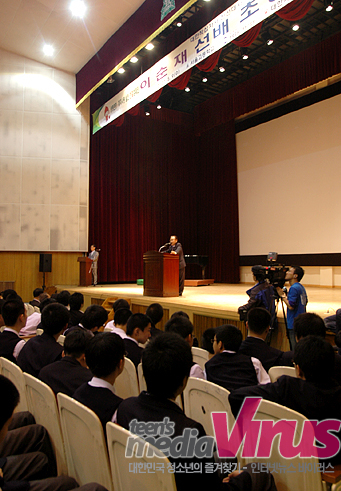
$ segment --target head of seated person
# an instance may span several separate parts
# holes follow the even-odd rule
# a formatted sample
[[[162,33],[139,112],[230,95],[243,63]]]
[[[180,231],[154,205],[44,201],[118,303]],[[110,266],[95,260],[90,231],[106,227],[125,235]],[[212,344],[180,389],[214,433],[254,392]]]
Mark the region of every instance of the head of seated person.
[[[322,318],[318,315],[314,313],[302,313],[297,316],[294,321],[294,331],[297,341],[309,335],[318,336],[324,339],[326,336],[326,327]]]
[[[208,328],[203,332],[201,342],[201,348],[209,352],[209,358],[210,358],[215,355],[213,348],[213,342],[215,334],[215,328]]]
[[[18,295],[16,291],[12,289],[7,289],[3,291],[2,291],[0,295],[5,300],[12,298],[16,298]]]
[[[240,346],[242,342],[242,333],[237,327],[233,325],[226,324],[216,328],[215,335],[215,342],[213,343],[213,347],[215,354],[220,353],[226,350],[227,351],[238,352]]]
[[[33,296],[34,298],[39,300],[39,296],[44,293],[44,290],[41,288],[35,288],[33,292]]]
[[[258,337],[265,340],[270,328],[271,316],[269,312],[265,308],[255,307],[257,308],[250,309],[247,314],[247,319],[246,326],[248,330],[248,334],[251,336]]]
[[[84,297],[82,293],[78,292],[74,292],[69,298],[69,302],[70,310],[76,310],[76,311],[80,310],[82,306],[84,303]]]
[[[93,337],[89,331],[79,328],[71,331],[65,336],[63,356],[68,356],[76,359],[82,366],[87,367],[85,357],[85,353],[86,347],[88,343]]]
[[[66,290],[60,291],[62,292],[57,293],[56,298],[57,302],[67,307],[69,304],[70,292]]]
[[[19,402],[20,397],[17,389],[13,383],[9,379],[2,375],[0,375],[0,392],[2,401],[0,405],[0,443],[3,441],[7,433],[9,424],[11,422],[14,411]]]
[[[297,377],[301,378],[316,385],[326,387],[330,383],[334,376],[335,360],[334,350],[330,344],[319,336],[308,335],[300,339],[300,340],[295,347],[294,356],[294,360]]]
[[[69,320],[69,312],[67,308],[59,303],[55,302],[47,305],[43,308],[41,316],[41,322],[44,333],[57,339],[64,331],[67,328]]]
[[[149,305],[146,311],[146,314],[151,320],[154,325],[158,324],[162,319],[163,317],[163,308],[161,304],[157,303],[152,303],[154,304]]]
[[[133,314],[132,314],[131,310],[125,308],[121,308],[116,311],[114,317],[114,321],[115,327],[120,328],[125,331],[126,331],[127,324],[129,319]]]
[[[96,305],[90,305],[85,311],[81,322],[85,329],[92,331],[94,333],[98,331],[106,322],[108,318],[108,313],[102,306]]]
[[[123,308],[128,309],[130,309],[130,306],[128,301],[124,299],[118,299],[114,302],[113,307],[114,312],[115,312],[119,309]]]
[[[171,317],[171,319],[166,323],[165,328],[165,332],[171,332],[180,335],[192,348],[193,344],[193,332],[194,328],[192,323],[187,317],[180,315],[176,315]]]
[[[127,323],[126,332],[127,335],[139,343],[145,344],[152,334],[150,332],[151,328],[151,323],[149,317],[141,313],[137,313],[130,316]]]
[[[175,317],[184,317],[188,319],[189,321],[189,316],[185,311],[179,310],[181,311],[177,311],[172,314],[171,319],[173,319]]]
[[[171,332],[165,332],[162,336],[158,336],[151,340],[143,351],[142,358],[142,366],[148,393],[162,398],[175,400],[178,395],[181,394],[187,383],[192,364],[192,355],[190,345],[180,336]]]
[[[5,300],[1,311],[4,323],[5,326],[10,327],[19,332],[26,324],[27,316],[24,303],[19,296],[13,298],[10,296],[8,300]]]
[[[116,334],[110,333],[98,333],[98,335],[92,337],[87,344],[85,351],[85,357],[87,365],[95,377],[100,378],[109,382],[113,385],[118,375],[122,373],[124,366],[125,347],[122,338]]]

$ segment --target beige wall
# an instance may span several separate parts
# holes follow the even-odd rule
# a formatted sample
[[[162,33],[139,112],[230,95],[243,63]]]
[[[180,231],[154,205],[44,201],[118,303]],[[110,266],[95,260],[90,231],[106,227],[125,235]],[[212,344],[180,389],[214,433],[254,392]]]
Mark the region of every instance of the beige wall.
[[[340,192],[341,172],[341,94],[334,97],[239,133],[236,137],[237,147],[239,206],[240,255],[266,255],[270,250],[282,254],[336,253],[341,251],[341,228],[339,222],[341,211],[341,196]],[[312,280],[313,284],[333,283],[340,286],[340,271],[322,270],[312,275],[317,277]]]
[[[79,110],[75,110],[75,76],[5,51],[0,50],[0,180],[1,184],[0,203],[0,249],[4,251],[87,251],[88,233],[88,186],[89,164],[89,108],[87,103]]]

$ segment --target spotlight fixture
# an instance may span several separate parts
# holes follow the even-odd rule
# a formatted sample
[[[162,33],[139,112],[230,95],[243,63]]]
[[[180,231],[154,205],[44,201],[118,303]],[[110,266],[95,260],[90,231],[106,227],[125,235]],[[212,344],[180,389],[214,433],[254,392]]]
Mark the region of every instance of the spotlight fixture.
[[[205,76],[202,80],[203,83],[206,83],[208,80]]]
[[[81,18],[83,18],[85,14],[87,8],[83,0],[73,0],[70,5],[70,9],[73,15],[73,16]]]
[[[43,51],[46,56],[53,56],[54,52],[54,49],[52,45],[48,45],[46,43],[43,47]]]
[[[118,69],[118,73],[121,74],[123,74],[125,71],[126,70],[122,67]]]
[[[107,80],[107,83],[110,84],[114,83],[115,80],[114,79],[112,75],[110,75]]]
[[[159,103],[156,107],[156,109],[160,110],[162,107]]]
[[[210,0],[203,0],[206,2],[210,2]]]
[[[292,30],[296,32],[297,31],[301,28],[300,27],[298,24],[296,24],[292,26]]]
[[[185,86],[185,90],[184,88],[185,92],[190,92],[190,88],[187,86],[186,88]]]
[[[326,12],[329,12],[333,10],[333,0],[324,0],[325,8]]]
[[[148,50],[150,50],[154,49],[154,45],[151,43],[149,43],[144,47]]]
[[[179,20],[176,24],[176,25],[179,29],[182,25],[182,22],[180,21]]]
[[[221,66],[220,65],[219,70],[221,73],[225,72],[225,67]]]
[[[131,63],[137,63],[138,62],[138,58],[135,56],[133,56],[130,60]]]
[[[247,52],[246,48],[243,48],[242,46],[241,51],[241,55],[243,60],[247,60],[249,57],[247,53]]]
[[[149,105],[146,105],[145,108],[145,114],[146,116],[150,116],[150,110]]]

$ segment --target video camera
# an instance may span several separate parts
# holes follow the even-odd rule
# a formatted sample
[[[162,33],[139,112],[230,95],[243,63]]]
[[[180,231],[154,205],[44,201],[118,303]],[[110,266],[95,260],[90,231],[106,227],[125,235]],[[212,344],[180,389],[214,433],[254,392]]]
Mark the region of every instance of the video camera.
[[[283,265],[277,263],[277,258],[278,254],[274,252],[270,252],[267,257],[268,266],[256,265],[252,267],[252,273],[258,277],[262,277],[262,280],[266,280],[275,287],[279,286],[281,289],[284,286],[286,273],[289,269],[289,268]]]

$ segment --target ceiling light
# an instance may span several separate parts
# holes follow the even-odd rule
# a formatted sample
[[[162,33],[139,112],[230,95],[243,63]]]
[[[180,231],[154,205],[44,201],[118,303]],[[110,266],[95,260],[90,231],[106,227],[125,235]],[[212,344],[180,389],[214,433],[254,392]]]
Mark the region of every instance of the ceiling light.
[[[47,56],[52,56],[54,53],[54,49],[52,45],[46,45],[48,44],[44,45],[43,50],[44,54]]]
[[[300,28],[301,27],[297,24],[296,24],[292,26],[292,30],[294,31],[298,31]]]
[[[205,2],[209,2],[211,0],[204,0]]]
[[[266,41],[267,46],[268,45],[269,46],[273,44],[274,40],[270,38]]]
[[[184,90],[186,91],[184,92],[189,92],[190,90],[189,86],[188,88],[187,86]]]
[[[180,21],[179,20],[176,24],[176,26],[180,28],[182,26],[182,22]]]
[[[145,114],[146,116],[150,116],[150,110],[149,105],[146,105],[145,108]]]
[[[249,58],[247,54],[243,54],[242,58],[243,60],[247,60]]]
[[[114,79],[112,76],[113,75],[110,75],[107,80],[107,83],[111,84],[114,83],[115,80]]]
[[[221,73],[225,72],[225,67],[221,66],[220,65],[219,70]]]
[[[249,57],[247,53],[247,49],[243,47],[241,49],[241,55],[243,60],[247,60]]]
[[[329,12],[333,10],[333,0],[324,0],[325,8],[326,11]]]
[[[138,58],[135,56],[133,56],[130,60],[131,63],[135,63],[138,62]]]
[[[155,46],[151,43],[149,43],[144,47],[148,50],[152,50],[154,47]]]
[[[87,8],[83,1],[81,0],[73,0],[70,5],[70,9],[73,15],[73,16],[81,18],[83,18],[85,14]]]
[[[121,74],[123,74],[125,71],[126,70],[122,67],[118,69],[118,73]]]
[[[208,80],[205,76],[202,80],[202,82],[206,83]]]
[[[162,107],[159,103],[156,107],[156,109],[160,110]]]

